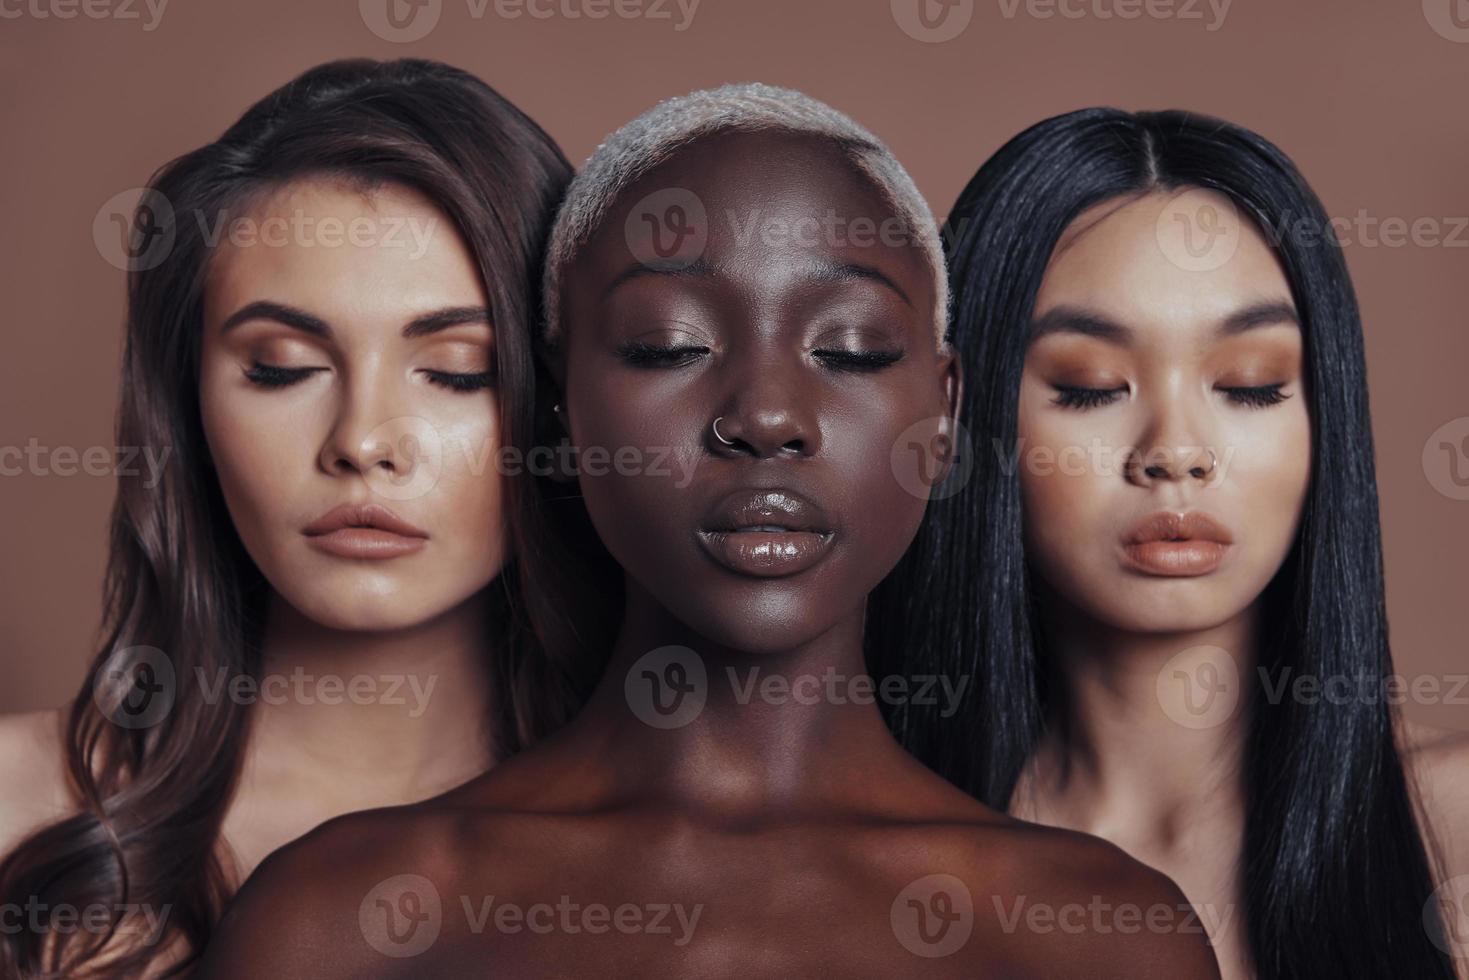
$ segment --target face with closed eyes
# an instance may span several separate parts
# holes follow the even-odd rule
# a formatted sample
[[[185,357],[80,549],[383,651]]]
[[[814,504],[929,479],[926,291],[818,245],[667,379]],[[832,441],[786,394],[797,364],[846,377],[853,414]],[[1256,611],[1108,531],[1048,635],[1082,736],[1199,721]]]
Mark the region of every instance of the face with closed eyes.
[[[500,471],[484,465],[499,444],[499,409],[493,383],[494,332],[479,268],[449,218],[418,192],[389,184],[367,192],[324,179],[295,181],[259,200],[214,254],[207,278],[199,387],[205,435],[226,503],[244,546],[278,595],[310,619],[335,629],[390,630],[421,624],[463,603],[496,577],[505,560]]]
[[[625,190],[567,270],[562,298],[564,333],[554,369],[563,387],[562,418],[584,458],[591,447],[628,452],[632,467],[581,468],[580,485],[597,532],[628,575],[630,596],[647,598],[703,637],[743,652],[775,652],[811,641],[854,613],[909,546],[927,501],[906,489],[898,476],[924,463],[904,454],[894,470],[893,449],[913,427],[938,429],[952,412],[956,368],[935,341],[934,276],[917,245],[870,233],[894,212],[885,199],[832,144],[812,137],[781,133],[726,132],[694,141]],[[638,210],[650,195],[673,190],[701,205],[708,224],[694,230],[698,245],[661,264],[651,238],[661,228]],[[667,228],[701,209],[690,205],[663,225]]]
[[[1179,191],[1104,202],[1078,216],[1058,242],[1038,293],[1019,395],[1020,468],[1027,556],[1048,590],[1096,621],[1129,632],[1205,629],[1228,621],[1255,602],[1283,562],[1293,542],[1310,478],[1311,435],[1303,373],[1303,339],[1287,278],[1256,227],[1237,218],[1238,244],[1227,261],[1189,265],[1185,227],[1169,219],[1178,207]],[[1229,202],[1197,189],[1185,192],[1223,216],[1236,214]]]

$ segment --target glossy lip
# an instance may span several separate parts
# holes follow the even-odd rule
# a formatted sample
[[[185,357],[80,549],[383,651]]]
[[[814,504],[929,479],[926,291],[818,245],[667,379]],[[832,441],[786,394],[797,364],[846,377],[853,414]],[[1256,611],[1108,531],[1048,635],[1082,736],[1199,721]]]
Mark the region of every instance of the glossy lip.
[[[1233,540],[1230,531],[1215,519],[1201,512],[1180,513],[1158,512],[1144,517],[1129,528],[1123,539],[1122,553],[1126,564],[1134,570],[1149,575],[1175,577],[1204,575],[1215,570],[1220,564]]]
[[[416,552],[423,548],[428,537],[427,533],[404,520],[387,508],[377,504],[343,504],[332,509],[302,529],[310,544],[319,550],[342,557],[376,559],[386,559]]]
[[[730,492],[708,512],[696,536],[706,551],[718,564],[735,573],[756,577],[775,577],[793,575],[812,567],[828,553],[835,534],[832,524],[818,505],[794,491],[783,488],[747,489]]]

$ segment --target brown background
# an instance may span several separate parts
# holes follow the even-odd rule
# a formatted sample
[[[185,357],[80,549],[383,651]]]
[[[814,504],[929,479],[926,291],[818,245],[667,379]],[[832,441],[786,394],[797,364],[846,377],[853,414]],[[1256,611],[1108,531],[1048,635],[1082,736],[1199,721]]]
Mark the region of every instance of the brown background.
[[[942,43],[919,42],[902,30],[888,0],[703,0],[685,31],[675,2],[664,5],[673,18],[502,17],[495,1],[442,0],[438,25],[421,41],[393,44],[370,31],[357,0],[222,3],[170,0],[153,30],[143,0],[90,0],[105,17],[88,17],[77,0],[0,0],[0,201],[4,202],[0,255],[4,324],[0,363],[0,446],[111,446],[121,338],[123,276],[93,244],[92,221],[109,197],[142,184],[167,159],[215,137],[253,101],[311,64],[347,55],[435,57],[478,73],[540,122],[578,164],[607,132],[663,97],[725,82],[755,80],[800,88],[852,114],[892,144],[941,217],[978,164],[1012,134],[1045,116],[1095,103],[1134,109],[1181,107],[1230,118],[1275,140],[1298,162],[1334,216],[1434,221],[1442,240],[1469,214],[1468,37],[1457,41],[1432,27],[1430,12],[1464,0],[1234,0],[1221,22],[1205,2],[1132,0],[1066,0],[1072,18],[1039,1],[973,0],[972,20],[958,37]],[[1448,463],[1425,470],[1423,448],[1439,425],[1469,416],[1469,230],[1458,228],[1456,242],[1355,243],[1346,247],[1365,319],[1393,642],[1400,673],[1444,677],[1469,672],[1469,503],[1442,493]],[[75,692],[95,640],[112,476],[0,475],[0,711],[53,705]],[[1456,705],[1409,705],[1413,720],[1469,730],[1469,688]],[[589,13],[598,0],[549,0]]]

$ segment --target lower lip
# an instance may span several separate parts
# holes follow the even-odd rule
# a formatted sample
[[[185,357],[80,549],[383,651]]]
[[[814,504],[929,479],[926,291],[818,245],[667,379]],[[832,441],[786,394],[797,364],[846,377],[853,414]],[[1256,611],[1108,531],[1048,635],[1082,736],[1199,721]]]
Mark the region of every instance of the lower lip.
[[[823,558],[829,549],[833,535],[814,532],[725,531],[700,531],[697,538],[716,562],[737,573],[760,577],[776,577],[796,574],[811,567]]]
[[[378,528],[353,527],[340,529],[327,534],[308,536],[308,541],[317,549],[340,557],[366,559],[388,559],[414,553],[422,549],[427,541],[423,538],[406,536]]]
[[[1221,563],[1228,546],[1220,542],[1201,540],[1157,541],[1126,545],[1123,550],[1127,562],[1136,570],[1147,574],[1161,576],[1198,576],[1214,571]]]

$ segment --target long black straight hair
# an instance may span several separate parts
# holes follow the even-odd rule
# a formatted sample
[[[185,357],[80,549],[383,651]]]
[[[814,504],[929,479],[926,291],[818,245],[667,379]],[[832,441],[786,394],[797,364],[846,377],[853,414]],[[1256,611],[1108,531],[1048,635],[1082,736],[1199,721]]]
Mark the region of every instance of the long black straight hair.
[[[1222,193],[1266,234],[1290,284],[1303,331],[1312,435],[1311,481],[1296,541],[1267,591],[1258,666],[1270,673],[1338,677],[1379,690],[1391,671],[1362,329],[1347,266],[1321,204],[1285,153],[1253,132],[1219,120],[1180,111],[1134,113],[1095,107],[1047,119],[1013,138],[982,166],[960,196],[944,227],[954,301],[951,334],[965,370],[963,412],[973,467],[961,492],[932,501],[914,546],[873,597],[868,663],[875,676],[919,670],[971,678],[973,695],[949,719],[935,705],[905,704],[888,709],[888,720],[901,742],[925,763],[990,806],[1005,811],[1042,731],[1050,691],[1031,575],[1024,556],[1019,471],[1006,465],[1016,448],[1019,386],[1035,299],[1058,237],[1079,213],[1100,202],[1162,190],[1203,188]],[[1425,930],[1425,906],[1434,890],[1430,840],[1422,829],[1396,744],[1394,709],[1382,698],[1358,698],[1344,705],[1285,698],[1270,704],[1258,684],[1249,693],[1244,775],[1246,808],[1242,863],[1247,942],[1261,978],[1454,978],[1451,962]]]

